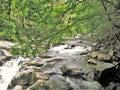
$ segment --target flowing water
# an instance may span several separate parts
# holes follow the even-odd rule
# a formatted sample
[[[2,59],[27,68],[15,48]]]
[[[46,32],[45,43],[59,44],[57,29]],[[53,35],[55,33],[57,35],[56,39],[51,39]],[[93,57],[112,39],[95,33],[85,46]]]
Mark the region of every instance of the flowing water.
[[[29,59],[25,59],[21,57],[17,57],[19,58],[13,59],[7,62],[2,66],[0,68],[0,90],[7,90],[8,85],[11,81],[15,74],[16,74],[20,67],[19,63],[22,61],[25,61]]]
[[[84,51],[89,50],[89,52],[92,48],[89,46],[86,47],[82,46],[78,46],[68,49],[70,48],[66,49],[68,46],[69,45],[59,45],[61,46],[57,46],[50,49],[50,51],[55,52],[57,52],[63,54],[78,54]]]
[[[17,70],[18,72],[21,65],[19,63],[22,61],[27,61],[30,59],[25,59],[21,57],[17,57],[19,58],[13,59],[5,63],[4,65],[0,67],[0,90],[7,90],[8,85],[11,81],[13,77],[14,77],[17,72]],[[87,47],[87,48],[81,46],[77,46],[70,49],[65,49],[69,46],[67,45],[59,45],[59,46],[51,48],[50,51],[53,52],[59,52],[61,54],[78,54],[83,51],[87,50],[91,50],[91,47]]]

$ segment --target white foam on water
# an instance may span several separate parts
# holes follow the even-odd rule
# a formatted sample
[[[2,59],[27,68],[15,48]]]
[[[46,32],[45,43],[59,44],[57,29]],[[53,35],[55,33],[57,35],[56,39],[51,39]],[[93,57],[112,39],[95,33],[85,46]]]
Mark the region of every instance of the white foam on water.
[[[25,59],[21,57],[17,57],[19,58],[13,59],[11,60],[6,62],[3,66],[0,67],[0,90],[7,90],[8,85],[11,81],[12,79],[15,75],[19,69],[20,67],[19,63],[22,61],[26,61],[25,60],[27,61],[29,59]]]
[[[49,50],[52,51],[59,51],[64,49],[67,48],[67,45],[61,45],[53,47]]]
[[[23,57],[19,57],[15,59],[13,59],[7,62],[2,66],[0,68],[0,90],[7,90],[7,88],[12,79],[15,75],[19,69],[21,65],[18,64],[22,61],[27,61],[30,59],[24,59]],[[50,51],[55,52],[57,52],[63,54],[78,54],[83,51],[90,50],[91,50],[91,47],[87,46],[86,48],[82,46],[78,46],[66,49],[68,46],[69,45],[60,45],[55,47],[54,47],[50,49]]]
[[[57,46],[50,49],[50,51],[58,52],[62,54],[78,54],[84,51],[89,50],[89,51],[93,49],[89,46],[86,47],[82,46],[77,46],[70,49],[64,49],[68,47],[67,45],[59,45],[61,46]]]

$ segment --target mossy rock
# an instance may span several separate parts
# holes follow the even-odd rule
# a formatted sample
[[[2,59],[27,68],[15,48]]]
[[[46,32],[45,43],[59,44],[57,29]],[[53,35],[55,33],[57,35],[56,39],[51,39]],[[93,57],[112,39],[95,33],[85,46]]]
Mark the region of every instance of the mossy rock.
[[[9,85],[8,89],[15,87],[16,85],[20,85],[24,87],[22,88],[26,87],[30,86],[35,83],[38,79],[36,75],[33,71],[26,71],[28,70],[18,73],[15,77],[14,77]],[[27,85],[28,86],[26,86],[26,85]]]
[[[87,63],[95,65],[97,65],[97,60],[95,59],[89,59],[88,58]]]
[[[69,83],[67,82],[66,81],[62,76],[58,76],[57,75],[50,77],[50,79],[49,80],[44,82],[38,81],[27,89],[25,90],[73,90]]]
[[[37,82],[25,90],[49,90],[49,88],[46,84],[45,86],[45,81],[38,80]]]
[[[83,51],[79,54],[81,55],[85,55],[89,53],[91,51],[85,50],[87,51]]]
[[[46,90],[73,90],[73,89],[69,83],[65,80],[65,78],[59,75],[54,75],[52,76],[51,76],[49,80],[44,84],[48,87],[49,87],[49,89],[45,89]],[[44,90],[44,89],[43,89],[43,90]]]
[[[79,78],[86,79],[82,77],[84,74],[84,72],[78,68],[76,67],[70,67],[63,65],[60,69],[62,73],[63,76],[67,76],[77,78]]]
[[[46,63],[43,67],[43,68],[48,69],[54,67],[54,64],[48,63]]]
[[[91,52],[90,54],[89,52],[89,57],[93,58],[97,58],[99,54],[98,52]]]
[[[55,59],[48,60],[47,63],[52,62],[59,62],[63,60],[62,58],[53,58]]]
[[[109,55],[112,56],[113,56],[115,52],[113,51],[115,50],[111,49],[109,51]]]
[[[97,59],[101,61],[110,61],[111,60],[111,56],[110,56],[106,54],[99,54]]]
[[[37,62],[34,62],[30,63],[32,62],[28,62],[24,64],[27,66],[33,66],[40,67],[44,65]]]
[[[106,49],[102,47],[100,47],[99,50],[99,52],[104,53],[108,53],[108,49]]]

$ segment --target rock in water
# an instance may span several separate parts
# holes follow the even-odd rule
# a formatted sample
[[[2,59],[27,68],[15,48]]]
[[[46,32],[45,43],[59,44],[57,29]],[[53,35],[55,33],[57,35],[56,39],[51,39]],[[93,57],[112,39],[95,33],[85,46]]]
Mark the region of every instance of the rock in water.
[[[36,76],[34,72],[29,70],[28,72],[28,70],[26,71],[21,72],[15,76],[11,82],[11,83],[8,88],[10,88],[8,89],[15,87],[13,86],[20,85],[26,87],[26,85],[29,86],[33,84],[37,81],[38,78]]]
[[[90,59],[86,61],[88,62],[87,63],[95,65],[97,65],[97,60],[95,59]]]
[[[16,85],[14,89],[12,90],[23,90],[22,86],[20,85]]]
[[[68,67],[63,65],[60,69],[61,69],[62,75],[65,76],[77,78],[82,78],[80,79],[87,80],[83,77],[84,73],[84,72],[78,68]]]
[[[69,83],[66,81],[64,77],[57,75],[53,75],[55,76],[51,76],[50,78],[51,79],[47,81],[46,84],[49,88],[48,90],[73,90]]]
[[[120,83],[120,73],[119,75],[120,71],[120,63],[118,63],[118,64],[110,68],[106,69],[100,72],[102,73],[98,76],[98,80],[101,85],[104,86],[104,87],[110,85],[108,84],[112,82],[119,83]]]
[[[102,90],[102,86],[96,81],[92,82],[84,81],[82,81],[79,86],[80,86],[81,89],[79,90]]]
[[[38,81],[38,82],[34,84],[26,90],[73,90],[69,83],[65,80],[65,78],[59,75],[54,75],[52,76],[51,76],[49,80],[45,82]]]
[[[90,54],[89,52],[89,57],[93,58],[97,58],[99,54],[98,52],[91,52]]]

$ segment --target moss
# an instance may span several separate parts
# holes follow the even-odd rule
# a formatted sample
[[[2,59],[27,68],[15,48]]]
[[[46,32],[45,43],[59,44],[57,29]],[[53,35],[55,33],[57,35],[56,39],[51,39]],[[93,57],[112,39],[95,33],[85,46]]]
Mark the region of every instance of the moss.
[[[28,89],[26,90],[49,90],[49,86],[45,85],[45,82],[38,82],[36,83]]]
[[[99,54],[98,52],[93,52],[89,54],[89,57],[93,58],[97,58]]]
[[[34,63],[28,63],[30,62],[26,63],[25,64],[25,65],[29,66],[33,66],[40,67],[44,64],[36,63],[38,62]]]
[[[95,65],[97,65],[97,60],[95,59],[90,59],[86,61],[88,62],[87,63]]]
[[[45,65],[44,66],[45,69],[51,68],[55,65],[49,63]]]
[[[47,61],[47,63],[52,62],[59,62],[63,60],[62,58],[57,58]]]
[[[112,49],[109,50],[109,55],[112,56],[114,55],[114,50]]]

